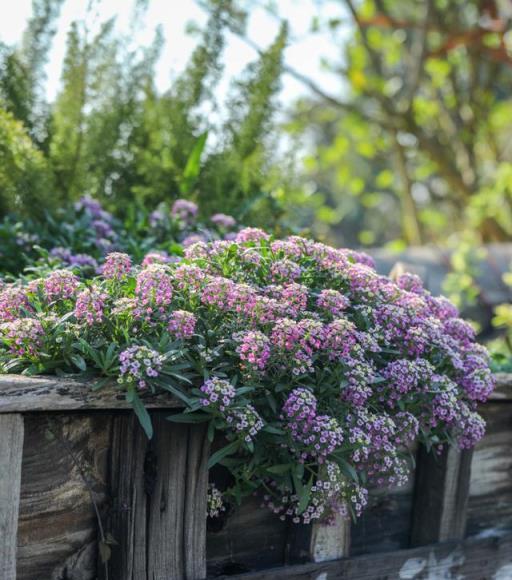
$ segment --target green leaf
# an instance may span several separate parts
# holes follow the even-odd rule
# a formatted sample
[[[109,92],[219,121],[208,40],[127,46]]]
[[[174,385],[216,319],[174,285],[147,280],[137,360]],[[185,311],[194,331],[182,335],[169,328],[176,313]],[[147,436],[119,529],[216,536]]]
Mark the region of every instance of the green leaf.
[[[206,131],[198,138],[187,161],[182,178],[179,183],[179,188],[181,193],[184,194],[190,193],[199,175],[201,158],[208,136],[208,131]]]
[[[169,421],[179,423],[201,423],[206,422],[210,420],[210,416],[204,413],[181,413],[177,414],[173,414],[165,418]]]
[[[282,430],[277,428],[267,424],[267,425],[264,426],[262,430],[269,433],[279,435],[283,435],[286,433]]]
[[[84,371],[87,369],[87,365],[83,357],[77,354],[73,354],[70,358],[74,365],[82,371]]]
[[[136,392],[132,391],[132,399],[131,403],[136,414],[142,427],[147,435],[148,439],[151,439],[153,435],[153,430],[150,416],[147,410],[143,404],[140,398]],[[128,398],[128,392],[127,394],[127,400]]]
[[[234,441],[219,450],[213,454],[210,458],[208,462],[208,469],[209,469],[226,457],[234,453],[238,450],[239,446],[239,441]]]
[[[266,469],[270,473],[278,474],[282,474],[287,472],[290,471],[291,465],[289,464],[277,464]]]

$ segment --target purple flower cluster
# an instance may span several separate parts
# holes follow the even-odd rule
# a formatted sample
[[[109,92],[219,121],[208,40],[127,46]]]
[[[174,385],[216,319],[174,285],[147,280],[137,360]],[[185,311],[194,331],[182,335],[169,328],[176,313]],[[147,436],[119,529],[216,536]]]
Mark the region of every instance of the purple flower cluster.
[[[272,263],[270,271],[273,282],[279,282],[283,281],[288,282],[293,281],[299,278],[302,270],[300,266],[295,262],[287,258],[283,258]]]
[[[260,430],[265,426],[259,414],[253,406],[249,404],[240,409],[231,409],[226,418],[227,423],[234,431],[242,436],[246,443],[251,443]]]
[[[269,240],[270,237],[269,234],[258,228],[247,227],[239,231],[235,237],[235,241],[239,243],[253,242],[257,242],[263,240]]]
[[[233,228],[236,224],[236,220],[232,216],[221,213],[216,213],[210,217],[210,221],[215,225],[220,228],[229,229]]]
[[[347,297],[342,295],[341,293],[336,290],[330,289],[325,289],[320,292],[316,302],[318,308],[325,311],[335,318],[340,317],[345,309],[349,306],[350,303]]]
[[[162,356],[156,351],[148,347],[141,345],[135,345],[126,349],[120,353],[119,358],[120,365],[119,370],[120,375],[118,381],[121,384],[134,384],[139,389],[143,390],[147,388],[148,384],[148,380],[159,376],[162,366]]]
[[[277,320],[272,330],[270,338],[272,344],[284,364],[286,364],[294,375],[299,375],[309,372],[313,367],[315,353],[322,347],[324,339],[323,334],[323,327],[321,323],[313,319],[304,318],[298,322],[289,318],[282,318]]]
[[[85,321],[87,325],[91,326],[103,322],[105,302],[107,298],[106,294],[95,288],[88,288],[78,293],[75,305],[75,318],[79,321]]]
[[[213,377],[204,382],[200,389],[202,394],[201,399],[202,406],[216,409],[223,412],[231,405],[235,397],[236,392],[233,386],[229,381],[217,377]]]
[[[150,252],[145,255],[142,262],[142,267],[146,267],[155,264],[167,264],[172,261],[171,257],[166,252],[162,251],[156,251],[154,252]]]
[[[24,288],[14,285],[7,285],[0,292],[0,322],[12,321],[22,316],[24,311],[30,311],[32,310],[29,299]]]
[[[183,199],[177,199],[173,204],[171,211],[172,216],[181,220],[186,223],[190,223],[192,221],[196,218],[198,212],[198,208],[197,204],[187,200]]]
[[[66,266],[82,268],[90,268],[95,271],[96,271],[98,265],[96,260],[90,255],[82,253],[73,254],[69,248],[57,247],[50,251],[51,256],[63,262]]]
[[[293,442],[292,447],[301,463],[314,457],[319,464],[324,463],[327,457],[343,443],[343,432],[336,419],[327,415],[317,415],[317,401],[315,397],[308,389],[298,388],[291,392],[283,406],[281,416]],[[299,448],[295,447],[298,442]]]
[[[337,514],[344,518],[349,518],[351,512],[359,516],[368,502],[368,493],[365,488],[347,481],[342,474],[338,465],[333,462],[327,462],[320,471],[315,483],[311,487],[308,504],[304,508],[300,506],[300,497],[289,490],[273,495],[267,494],[263,496],[264,505],[283,520],[288,519],[297,524],[302,523],[307,525],[319,520],[329,523]],[[270,488],[275,487],[271,481]]]
[[[0,325],[0,332],[3,339],[13,354],[22,357],[34,357],[38,355],[43,342],[44,330],[39,320],[32,318],[20,318]]]
[[[194,314],[190,312],[182,310],[177,310],[172,312],[169,319],[168,328],[169,332],[175,337],[179,339],[190,339],[194,334],[197,320]]]

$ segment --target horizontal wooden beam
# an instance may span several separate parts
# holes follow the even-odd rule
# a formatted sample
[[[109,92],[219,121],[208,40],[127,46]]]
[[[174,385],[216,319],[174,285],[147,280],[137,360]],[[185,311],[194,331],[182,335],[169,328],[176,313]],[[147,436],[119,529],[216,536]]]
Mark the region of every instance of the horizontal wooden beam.
[[[0,413],[18,413],[86,410],[116,410],[131,409],[131,404],[126,401],[124,392],[113,383],[98,390],[92,390],[96,380],[85,381],[66,377],[29,377],[21,375],[1,375],[0,380]],[[183,403],[176,399],[169,393],[162,392],[158,394],[145,393],[141,396],[146,407],[152,409],[170,409],[183,407]]]
[[[389,578],[463,578],[467,580],[480,580],[484,578],[510,578],[512,569],[512,533],[502,537],[468,540],[461,542],[447,542],[419,548],[372,554],[328,562],[284,567],[237,575],[221,576],[226,580],[272,580],[278,579],[311,580],[371,580]]]

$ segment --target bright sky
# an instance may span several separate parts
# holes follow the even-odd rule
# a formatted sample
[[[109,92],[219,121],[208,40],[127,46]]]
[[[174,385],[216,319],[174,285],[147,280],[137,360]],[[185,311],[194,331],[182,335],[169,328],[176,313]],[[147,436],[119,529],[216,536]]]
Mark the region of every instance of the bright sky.
[[[205,14],[194,0],[149,0],[149,8],[133,41],[149,44],[154,34],[155,27],[161,23],[166,41],[161,60],[158,64],[156,82],[158,89],[165,90],[169,85],[171,78],[183,69],[197,41],[195,37],[186,33],[187,24],[192,21],[201,25],[207,20]],[[335,44],[326,34],[314,35],[309,33],[311,21],[319,9],[315,0],[279,0],[280,13],[290,20],[293,40],[286,53],[286,63],[321,84],[323,89],[336,94],[341,90],[341,82],[332,75],[322,70],[319,63],[323,57],[339,61],[340,43]],[[62,62],[65,51],[66,35],[71,21],[84,18],[89,0],[65,0],[47,69],[47,93],[50,100],[54,98],[58,89]],[[31,0],[0,0],[0,40],[8,44],[18,43],[31,13]],[[257,54],[239,38],[231,36],[225,55],[226,79],[220,90],[225,91],[231,78],[237,75]],[[275,18],[262,8],[252,10],[247,34],[259,47],[265,47],[275,38],[279,25]],[[101,0],[98,10],[100,22],[116,14],[119,30],[126,32],[133,2],[127,0]],[[302,84],[287,75],[284,80],[281,101],[285,103],[308,92]],[[322,3],[322,18],[340,17],[340,4],[335,2]]]

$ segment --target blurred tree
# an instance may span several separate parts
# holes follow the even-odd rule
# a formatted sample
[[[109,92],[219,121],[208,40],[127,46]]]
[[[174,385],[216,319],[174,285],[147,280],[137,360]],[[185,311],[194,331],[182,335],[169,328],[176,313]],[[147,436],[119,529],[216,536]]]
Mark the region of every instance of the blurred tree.
[[[303,139],[304,132],[313,137],[313,153],[306,161],[306,174],[312,177],[326,197],[326,210],[319,214],[320,220],[341,224],[337,229],[345,243],[358,243],[353,236],[357,231],[360,242],[370,244],[381,243],[397,238],[401,243],[413,244],[441,241],[452,233],[469,227],[485,241],[511,239],[512,230],[503,213],[512,210],[510,171],[502,164],[511,160],[512,104],[510,89],[512,78],[512,11],[507,3],[490,0],[342,0],[338,18],[323,18],[322,3],[312,25],[315,34],[333,35],[335,44],[345,45],[344,62],[321,63],[335,74],[342,74],[347,86],[345,99],[329,93],[301,72],[287,67],[287,71],[311,89],[316,98],[301,100],[290,128]],[[280,19],[277,3],[268,7]]]
[[[210,0],[202,5],[208,14],[208,21],[202,30],[196,29],[198,43],[185,70],[164,94],[159,94],[154,86],[155,68],[163,42],[161,31],[157,30],[154,40],[148,47],[133,46],[132,33],[121,34],[116,30],[115,19],[100,23],[95,16],[94,2],[88,18],[73,23],[69,31],[59,93],[54,103],[46,103],[41,89],[46,58],[54,31],[54,24],[63,0],[34,0],[33,16],[20,47],[0,46],[0,111],[10,112],[17,121],[16,128],[38,154],[54,185],[53,198],[65,201],[87,194],[103,198],[109,207],[123,213],[132,205],[153,204],[185,196],[198,200],[205,212],[219,210],[232,212],[238,217],[257,216],[271,225],[279,218],[278,199],[283,199],[281,184],[277,195],[276,160],[269,145],[274,130],[273,120],[287,32],[284,25],[274,43],[234,82],[226,103],[218,103],[213,91],[223,74],[222,57],[226,34],[230,28],[244,29],[244,18],[231,0]],[[132,17],[131,32],[138,28],[148,2],[137,1]],[[17,202],[7,203],[4,207],[22,204],[24,198],[18,196]],[[27,211],[38,211],[37,206],[27,207]]]

